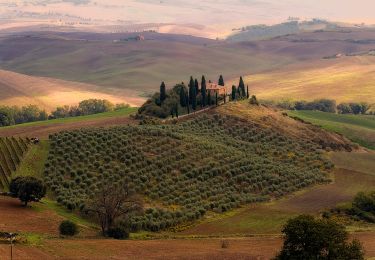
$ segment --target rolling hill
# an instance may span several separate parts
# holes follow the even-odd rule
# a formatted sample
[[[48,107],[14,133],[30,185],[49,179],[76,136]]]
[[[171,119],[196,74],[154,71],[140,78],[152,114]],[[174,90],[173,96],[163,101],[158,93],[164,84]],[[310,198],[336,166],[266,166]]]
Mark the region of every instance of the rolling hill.
[[[92,98],[107,99],[114,103],[127,103],[134,106],[139,105],[143,103],[143,98],[138,97],[130,91],[125,90],[117,93],[116,96],[101,91],[99,87],[93,85],[50,78],[45,77],[31,76],[4,70],[0,70],[0,95],[1,105],[9,105],[7,106],[20,105],[18,106],[33,104],[49,111],[54,110],[57,106],[68,105],[76,105],[83,100]]]
[[[110,94],[126,98],[137,103],[137,97],[143,98],[158,89],[160,82],[164,80],[170,86],[182,81],[187,81],[190,74],[199,77],[204,73],[207,79],[216,80],[219,74],[223,74],[229,89],[232,83],[237,84],[239,76],[244,75],[251,90],[261,98],[268,99],[278,99],[282,98],[299,99],[332,98],[342,101],[361,101],[374,102],[374,58],[370,51],[375,48],[375,30],[350,28],[341,30],[329,31],[307,32],[273,38],[268,40],[237,42],[216,41],[197,37],[168,34],[144,33],[145,41],[132,40],[136,34],[123,33],[111,34],[83,33],[58,33],[50,32],[22,34],[5,36],[0,39],[0,50],[1,68],[32,76],[53,78],[86,84],[80,85],[73,83],[75,89]],[[1,86],[8,93],[6,98],[14,97],[19,93],[13,90],[10,83]],[[40,88],[46,88],[50,91],[59,87],[40,83]],[[37,93],[32,97],[41,98],[41,94]]]
[[[88,221],[78,217],[74,212],[68,211],[49,199],[45,200],[33,210],[17,208],[15,200],[0,198],[0,208],[8,214],[1,214],[0,219],[7,230],[20,232],[26,242],[17,246],[16,255],[52,258],[57,255],[64,257],[79,256],[105,258],[100,248],[105,244],[106,256],[121,257],[136,253],[147,258],[157,258],[162,254],[173,258],[190,257],[248,257],[252,254],[269,258],[276,253],[281,244],[280,229],[287,219],[301,213],[318,215],[323,210],[333,207],[338,203],[351,200],[357,191],[370,190],[375,180],[365,164],[372,168],[373,153],[342,152],[354,148],[344,137],[292,119],[275,110],[261,106],[251,106],[244,102],[237,102],[224,105],[209,111],[202,115],[182,119],[176,124],[119,126],[107,128],[94,128],[66,131],[52,135],[52,139],[32,148],[26,155],[20,166],[24,173],[44,177],[61,205],[80,206],[90,188],[94,191],[99,182],[108,179],[112,181],[132,180],[140,193],[144,196],[146,203],[145,216],[135,216],[134,227],[149,230],[162,229],[174,223],[179,225],[162,232],[147,232],[133,233],[131,241],[103,240],[95,235],[95,230]],[[373,248],[374,234],[372,226],[363,227],[354,223],[349,230],[367,232],[357,232],[351,235],[364,243],[368,257],[375,256]],[[77,239],[60,239],[57,232],[58,220],[70,219],[79,224],[82,232]],[[314,178],[330,178],[333,182],[312,185]],[[28,216],[33,225],[24,225],[22,219],[13,215]],[[255,199],[262,200],[263,195],[274,199],[268,202],[252,203]],[[229,249],[221,248],[222,239],[229,240]],[[338,153],[326,153],[321,148],[329,150],[342,150]],[[331,169],[329,157],[333,157],[336,167]],[[348,156],[353,159],[349,169],[346,161]],[[145,247],[154,248],[150,251],[138,250]],[[6,248],[0,244],[0,252],[6,252]],[[143,238],[159,238],[144,242]],[[41,161],[34,163],[36,157]],[[45,168],[41,167],[46,159]],[[252,200],[240,203],[244,199]],[[251,185],[245,184],[251,180]]]

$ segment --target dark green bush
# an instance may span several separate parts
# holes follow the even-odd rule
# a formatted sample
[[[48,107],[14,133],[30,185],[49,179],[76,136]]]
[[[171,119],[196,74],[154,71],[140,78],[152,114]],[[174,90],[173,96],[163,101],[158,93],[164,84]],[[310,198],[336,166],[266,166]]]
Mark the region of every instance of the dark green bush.
[[[74,222],[67,220],[63,220],[65,221],[62,221],[59,227],[59,229],[60,235],[69,236],[73,236],[79,233],[79,231],[77,226]]]

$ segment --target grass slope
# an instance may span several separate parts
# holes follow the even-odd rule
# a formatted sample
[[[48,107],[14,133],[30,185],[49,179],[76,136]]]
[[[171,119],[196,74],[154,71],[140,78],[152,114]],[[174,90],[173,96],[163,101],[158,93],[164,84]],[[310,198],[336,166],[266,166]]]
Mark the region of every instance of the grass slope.
[[[33,104],[49,111],[55,110],[57,106],[68,105],[77,105],[80,101],[91,98],[106,99],[114,103],[127,103],[131,105],[140,105],[143,103],[143,99],[136,96],[138,94],[127,91],[119,91],[114,95],[109,94],[95,85],[55,79],[51,78],[31,76],[4,70],[0,70],[0,95],[1,105],[6,105],[11,106],[16,105],[20,106]]]
[[[277,70],[260,73],[252,73],[244,78],[245,83],[249,85],[251,90],[259,99],[274,100],[278,100],[282,99],[289,100],[304,100],[311,101],[315,99],[326,98],[334,99],[338,102],[350,102],[354,101],[361,102],[375,103],[375,89],[374,85],[375,77],[375,57],[371,56],[361,56],[359,57],[345,57],[332,60],[313,59],[307,62],[301,63]],[[237,78],[233,83],[237,84]]]
[[[325,129],[342,134],[351,140],[367,148],[375,149],[375,116],[353,115],[344,115],[338,114],[328,113],[317,111],[288,111],[288,114],[302,119],[313,124],[321,126]]]
[[[123,109],[117,111],[102,113],[92,115],[75,117],[56,119],[44,121],[33,122],[16,125],[5,127],[0,127],[0,136],[20,136],[37,137],[45,139],[48,139],[49,134],[59,132],[63,130],[76,129],[87,127],[102,127],[125,124],[133,123],[133,121],[129,116],[133,114],[138,110],[134,107],[130,107]]]

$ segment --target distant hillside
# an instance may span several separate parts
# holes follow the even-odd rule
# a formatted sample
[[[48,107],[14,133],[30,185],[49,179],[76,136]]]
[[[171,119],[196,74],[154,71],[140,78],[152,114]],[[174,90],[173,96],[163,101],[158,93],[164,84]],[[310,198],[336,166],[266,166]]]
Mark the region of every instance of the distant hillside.
[[[114,96],[101,91],[98,86],[87,84],[56,79],[43,77],[28,76],[26,75],[3,70],[0,70],[0,95],[1,105],[6,105],[11,106],[16,105],[20,106],[33,104],[48,111],[54,110],[57,106],[68,105],[77,105],[80,101],[91,98],[98,98],[110,100],[114,103],[127,103],[133,105],[139,105],[143,103],[143,99],[139,97],[134,93],[124,91]]]
[[[125,40],[135,36],[135,34],[54,33],[46,32],[0,38],[0,68],[34,76],[53,78],[89,84],[86,88],[81,85],[77,89],[115,95],[136,104],[138,96],[144,98],[158,89],[161,81],[165,81],[168,87],[189,79],[190,74],[197,78],[204,74],[208,80],[217,81],[217,75],[223,74],[227,86],[230,88],[232,83],[237,84],[239,76],[245,75],[250,88],[254,92],[264,98],[280,99],[286,97],[295,99],[316,98],[335,98],[346,101],[370,101],[374,95],[372,71],[372,52],[375,48],[375,30],[350,28],[342,31],[325,31],[307,32],[284,36],[267,40],[238,42],[216,41],[197,37],[151,33],[145,33],[143,41]],[[19,96],[11,82],[2,86],[7,99]],[[33,98],[42,100],[44,93],[34,93]],[[48,91],[54,91],[58,86],[50,86]],[[41,89],[47,84],[40,84]]]
[[[311,32],[319,30],[335,30],[339,27],[334,23],[329,22],[324,20],[314,19],[310,21],[301,21],[303,22],[295,21],[291,21],[279,24],[268,26],[270,25],[257,25],[247,26],[242,28],[237,32],[231,35],[226,38],[230,41],[249,41],[269,39],[276,37],[281,36],[292,34],[297,34],[303,32]]]

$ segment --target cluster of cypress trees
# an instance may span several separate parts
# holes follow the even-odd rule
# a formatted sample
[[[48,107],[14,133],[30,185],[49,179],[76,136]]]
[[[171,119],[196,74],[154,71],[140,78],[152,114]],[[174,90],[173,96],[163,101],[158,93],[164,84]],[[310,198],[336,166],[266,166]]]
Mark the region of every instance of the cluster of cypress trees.
[[[182,83],[176,86],[178,90],[179,99],[179,103],[175,104],[171,109],[171,114],[172,116],[176,115],[178,118],[178,109],[179,105],[182,107],[187,109],[187,113],[190,113],[191,108],[193,111],[197,110],[198,106],[202,108],[213,105],[213,104],[218,105],[219,99],[218,92],[213,98],[211,91],[207,91],[207,84],[204,74],[199,85],[198,79],[195,79],[191,76],[187,87]],[[231,100],[237,100],[242,99],[249,98],[249,92],[248,85],[245,90],[245,85],[242,77],[241,76],[238,87],[233,85],[232,88]],[[160,93],[157,102],[161,106],[166,100],[168,95],[166,90],[166,86],[163,81],[160,86]],[[224,78],[221,74],[218,81],[218,86],[225,86]],[[223,96],[224,104],[226,101],[226,95]]]
[[[234,84],[232,87],[232,91],[231,96],[232,102],[233,100],[244,99],[249,99],[249,88],[247,84],[246,88],[245,90],[245,85],[242,77],[240,77],[240,79],[238,87],[237,88]]]

